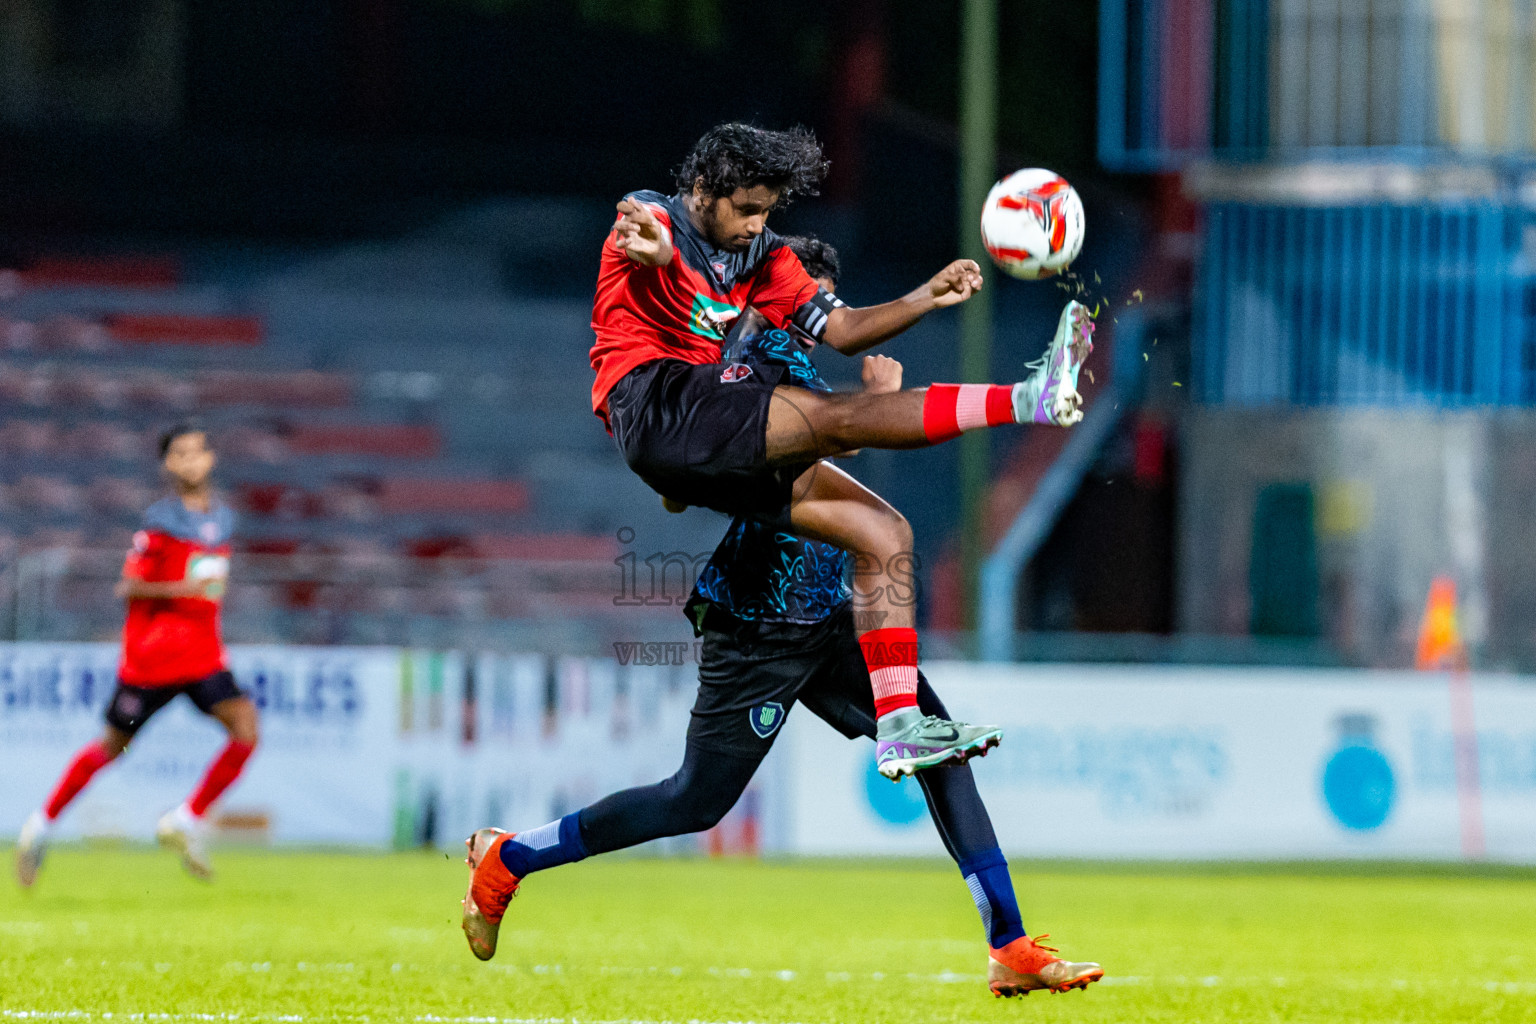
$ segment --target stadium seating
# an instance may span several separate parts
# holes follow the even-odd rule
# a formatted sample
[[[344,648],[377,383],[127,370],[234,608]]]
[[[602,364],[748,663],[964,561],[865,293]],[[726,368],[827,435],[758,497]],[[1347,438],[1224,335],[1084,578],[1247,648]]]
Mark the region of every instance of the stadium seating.
[[[85,638],[112,635],[121,617],[109,585],[143,509],[160,494],[154,448],[160,430],[177,419],[195,415],[215,437],[222,491],[242,517],[237,546],[242,585],[232,589],[225,615],[236,639],[397,640],[422,620],[492,620],[612,613],[617,529],[635,528],[660,550],[708,551],[718,538],[713,518],[670,517],[623,466],[587,403],[586,300],[521,300],[499,289],[500,273],[464,273],[466,250],[406,242],[313,260],[298,257],[283,272],[233,285],[196,281],[181,257],[101,255],[34,260],[6,275],[0,294],[0,600],[16,593],[19,560],[52,548],[79,552],[48,570],[60,573],[39,636]],[[379,284],[375,278],[414,272],[421,277]],[[446,299],[438,286],[449,279],[459,282]]]

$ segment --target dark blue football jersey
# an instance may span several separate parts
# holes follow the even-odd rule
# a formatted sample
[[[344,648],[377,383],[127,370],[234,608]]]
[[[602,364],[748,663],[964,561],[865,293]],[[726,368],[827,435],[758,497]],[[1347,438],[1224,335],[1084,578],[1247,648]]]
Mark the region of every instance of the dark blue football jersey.
[[[851,599],[847,577],[850,555],[833,545],[807,540],[749,517],[736,517],[701,573],[686,608],[697,630],[709,605],[739,620],[807,624],[823,621]],[[744,315],[721,349],[723,362],[786,368],[788,382],[814,390],[832,391],[809,358],[810,345],[790,331],[773,328],[759,318]]]

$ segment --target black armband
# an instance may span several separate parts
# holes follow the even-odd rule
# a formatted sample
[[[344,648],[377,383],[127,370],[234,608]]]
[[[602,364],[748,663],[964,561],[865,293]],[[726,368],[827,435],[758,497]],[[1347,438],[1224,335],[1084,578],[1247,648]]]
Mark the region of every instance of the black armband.
[[[794,326],[818,341],[822,338],[831,311],[846,304],[833,294],[823,289],[818,288],[817,293],[797,309],[792,318]]]

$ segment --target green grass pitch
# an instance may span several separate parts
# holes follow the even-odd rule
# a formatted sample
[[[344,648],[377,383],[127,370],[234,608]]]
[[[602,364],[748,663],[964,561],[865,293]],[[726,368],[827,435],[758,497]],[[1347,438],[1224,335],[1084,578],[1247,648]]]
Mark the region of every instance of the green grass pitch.
[[[468,952],[457,925],[466,869],[439,853],[381,856],[224,850],[212,886],[183,877],[172,856],[130,847],[55,850],[34,892],[0,885],[0,1024],[25,1020],[120,1024],[134,1013],[165,1024],[236,1020],[260,1024],[403,1021],[415,1024],[522,1022],[903,1022],[994,1021],[1345,1022],[1536,1021],[1536,871],[1417,868],[1016,864],[1015,879],[1030,930],[1051,932],[1066,955],[1103,961],[1109,978],[1086,992],[995,1001],[983,986],[985,954],[977,918],[957,871],[942,862],[741,861],[600,859],[534,876],[511,908],[495,961],[481,965]]]

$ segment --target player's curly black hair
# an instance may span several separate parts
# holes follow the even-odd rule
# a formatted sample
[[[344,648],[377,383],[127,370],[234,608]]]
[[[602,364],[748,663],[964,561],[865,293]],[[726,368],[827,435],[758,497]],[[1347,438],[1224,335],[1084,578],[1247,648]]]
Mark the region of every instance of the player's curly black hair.
[[[737,189],[763,185],[779,193],[779,207],[797,197],[815,195],[828,166],[819,143],[808,129],[798,126],[785,131],[774,131],[743,123],[725,123],[710,129],[695,145],[677,172],[677,186],[683,193],[691,192],[696,182],[701,182],[704,194],[716,198],[729,196]]]
[[[171,446],[177,438],[194,433],[206,433],[206,429],[198,419],[183,419],[172,424],[162,431],[158,438],[157,447],[159,458],[163,461],[166,457]]]
[[[798,258],[807,274],[813,279],[828,278],[836,288],[840,279],[840,261],[838,253],[834,247],[816,238],[808,236],[785,236],[782,241]]]

